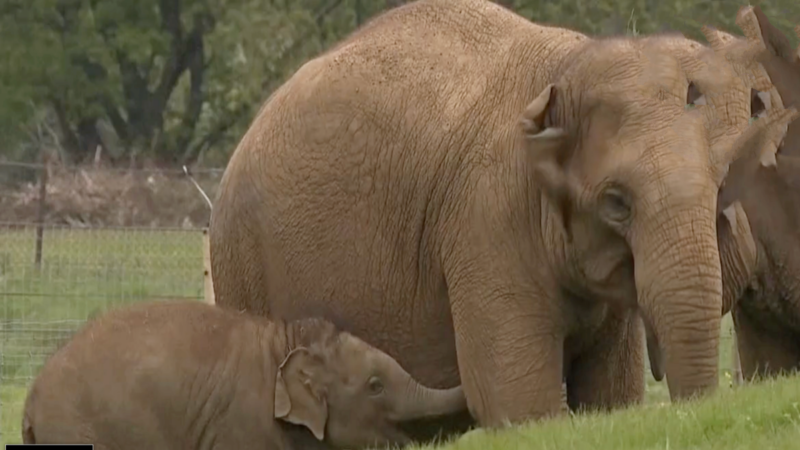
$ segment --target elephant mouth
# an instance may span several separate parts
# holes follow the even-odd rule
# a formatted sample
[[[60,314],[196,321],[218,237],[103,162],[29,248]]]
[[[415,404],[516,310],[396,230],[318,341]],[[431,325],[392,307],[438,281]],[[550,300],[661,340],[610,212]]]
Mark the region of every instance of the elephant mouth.
[[[399,426],[403,423],[398,423],[394,424],[389,424],[384,431],[387,441],[379,444],[386,445],[393,445],[403,447],[410,445],[414,442],[409,435]]]
[[[653,378],[658,382],[662,381],[665,375],[665,362],[664,357],[655,328],[645,314],[640,311],[640,315],[644,323],[646,335],[647,350],[650,367]]]

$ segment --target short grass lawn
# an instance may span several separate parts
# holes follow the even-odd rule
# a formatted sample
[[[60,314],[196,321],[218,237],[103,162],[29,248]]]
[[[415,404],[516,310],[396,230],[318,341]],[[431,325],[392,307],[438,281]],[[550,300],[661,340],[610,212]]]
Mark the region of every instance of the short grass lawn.
[[[517,450],[689,450],[786,450],[800,448],[800,377],[793,377],[732,389],[725,389],[708,400],[674,405],[650,404],[606,415],[578,415],[491,433],[475,430],[446,445],[435,447],[420,447],[416,450]]]

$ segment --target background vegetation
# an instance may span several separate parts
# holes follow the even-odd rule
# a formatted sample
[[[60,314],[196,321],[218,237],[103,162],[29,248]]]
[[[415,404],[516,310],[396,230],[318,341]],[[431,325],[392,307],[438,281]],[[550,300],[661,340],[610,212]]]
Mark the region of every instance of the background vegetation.
[[[29,161],[40,159],[43,148],[66,164],[80,163],[98,157],[111,163],[124,166],[194,164],[222,166],[265,98],[302,63],[339,40],[375,14],[404,2],[396,0],[49,0],[3,0],[0,9],[0,160]],[[597,35],[678,31],[701,40],[700,26],[707,24],[738,33],[734,16],[744,0],[497,0],[532,20],[569,27]],[[792,27],[800,21],[800,3],[795,0],[753,1],[764,9],[772,22],[796,40]]]

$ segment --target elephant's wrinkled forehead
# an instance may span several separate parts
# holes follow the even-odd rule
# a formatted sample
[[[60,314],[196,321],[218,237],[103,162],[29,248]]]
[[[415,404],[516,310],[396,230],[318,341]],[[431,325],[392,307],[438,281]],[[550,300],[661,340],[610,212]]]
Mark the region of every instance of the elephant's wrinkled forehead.
[[[372,364],[378,353],[377,349],[371,346],[362,340],[348,333],[344,332],[338,336],[337,357],[346,364],[353,364],[357,361],[366,369]]]
[[[710,149],[707,130],[704,124],[704,120],[698,112],[686,111],[680,114],[659,119],[653,119],[653,124],[641,124],[629,119],[624,123],[620,133],[619,145],[623,153],[628,153],[640,162],[640,158],[655,159],[662,161],[671,160],[678,164],[697,167],[705,167],[707,162]]]
[[[638,101],[647,104],[665,104],[677,107],[682,107],[688,83],[679,60],[667,50],[651,45],[645,40],[617,39],[600,40],[588,44],[576,60],[580,60],[563,73],[566,83],[589,87],[585,91],[588,96],[627,106]]]

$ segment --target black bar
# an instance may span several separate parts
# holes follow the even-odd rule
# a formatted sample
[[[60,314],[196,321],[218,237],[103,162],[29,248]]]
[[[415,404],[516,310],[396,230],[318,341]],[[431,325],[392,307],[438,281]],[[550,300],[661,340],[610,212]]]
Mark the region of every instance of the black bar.
[[[55,450],[93,450],[93,444],[24,444],[5,444],[5,450],[21,450],[33,448],[44,450],[52,449]]]

